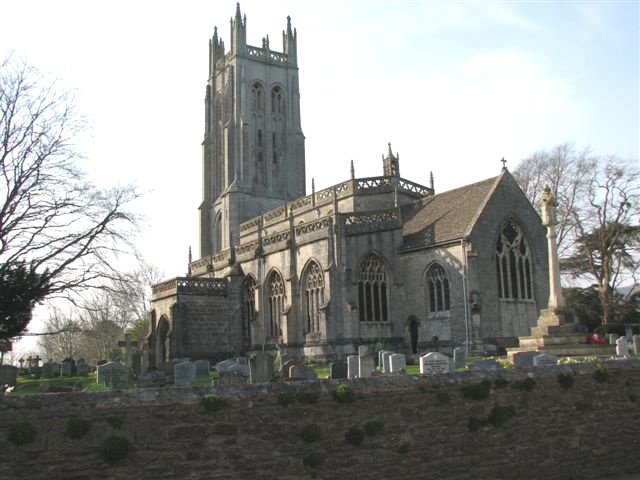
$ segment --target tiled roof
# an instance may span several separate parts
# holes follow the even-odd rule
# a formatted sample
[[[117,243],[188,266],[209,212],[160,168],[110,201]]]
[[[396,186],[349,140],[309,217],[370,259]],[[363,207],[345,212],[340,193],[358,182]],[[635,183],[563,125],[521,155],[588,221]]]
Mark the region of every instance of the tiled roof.
[[[415,202],[404,207],[402,211],[403,225],[404,248],[409,248],[432,245],[455,240],[462,238],[474,221],[486,202],[494,186],[501,177],[494,177],[489,179],[435,195]]]

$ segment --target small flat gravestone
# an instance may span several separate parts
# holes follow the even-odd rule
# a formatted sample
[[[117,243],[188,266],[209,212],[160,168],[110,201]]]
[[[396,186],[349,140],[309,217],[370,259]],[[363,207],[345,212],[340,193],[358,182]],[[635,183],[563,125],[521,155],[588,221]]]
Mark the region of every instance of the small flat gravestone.
[[[97,372],[96,381],[109,387],[118,389],[119,388],[128,388],[128,370],[125,366],[115,362],[110,362],[97,367]]]
[[[250,383],[258,383],[271,381],[274,375],[274,363],[272,355],[262,352],[257,352],[250,360]]]
[[[629,354],[628,342],[627,341],[626,337],[621,337],[616,340],[616,355],[619,356],[625,356]]]
[[[352,379],[358,377],[359,359],[359,355],[349,355],[347,358],[347,378]]]
[[[330,363],[329,374],[329,379],[342,379],[347,378],[348,374],[348,368],[347,363],[340,361]]]
[[[460,347],[458,347],[453,350],[453,368],[456,369],[463,368],[465,361],[464,363],[465,356],[464,349]]]
[[[406,370],[406,356],[403,354],[392,354],[389,358],[389,363],[390,367],[389,372],[393,374],[404,373]]]
[[[446,373],[450,371],[450,362],[449,357],[438,352],[431,352],[419,358],[420,360],[420,373],[427,375]]]
[[[522,352],[517,352],[513,354],[513,363],[514,367],[518,368],[522,368],[529,367],[533,366],[533,359],[542,353],[538,351],[524,351]]]
[[[375,360],[373,355],[359,355],[358,358],[359,363],[358,364],[358,378],[367,378],[372,376],[372,373],[375,369]]]
[[[196,373],[196,377],[209,377],[210,363],[208,360],[198,360],[193,363],[195,363]]]
[[[474,362],[469,365],[469,370],[497,370],[501,367],[499,363],[493,359],[486,359],[484,360],[479,360]]]
[[[538,355],[533,357],[533,366],[537,367],[544,366],[557,365],[558,357],[555,355],[544,353]]]
[[[195,363],[189,361],[185,361],[174,365],[174,384],[176,387],[189,386],[194,383],[196,376],[196,367]]]

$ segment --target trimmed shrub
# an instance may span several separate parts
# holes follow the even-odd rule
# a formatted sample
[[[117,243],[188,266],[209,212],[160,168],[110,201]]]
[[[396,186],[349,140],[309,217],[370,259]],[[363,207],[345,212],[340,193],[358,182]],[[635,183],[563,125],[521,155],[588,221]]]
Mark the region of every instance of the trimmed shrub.
[[[492,425],[497,428],[503,426],[504,424],[515,416],[515,408],[512,406],[507,406],[503,407],[496,404],[493,408],[488,417],[488,422]]]
[[[87,434],[91,427],[91,423],[87,420],[83,418],[70,418],[67,423],[65,435],[72,439],[78,439],[83,437]]]
[[[564,389],[568,389],[572,387],[575,381],[574,377],[569,373],[565,374],[561,373],[559,374],[558,375],[558,381],[562,388]]]
[[[597,381],[601,383],[605,383],[607,381],[608,377],[608,373],[604,365],[602,364],[597,364],[595,368],[595,372],[594,374],[596,381]]]
[[[369,436],[374,436],[381,432],[383,429],[383,423],[379,421],[368,421],[364,426],[364,432]]]
[[[316,452],[314,452],[307,455],[303,458],[303,464],[305,467],[314,468],[320,466],[323,462],[323,458],[321,454]]]
[[[528,377],[523,380],[518,380],[513,382],[513,388],[529,392],[530,391],[532,391],[535,387],[536,383],[534,379],[529,377]]]
[[[226,400],[218,395],[214,394],[208,394],[203,397],[202,403],[205,409],[210,413],[214,413],[218,411],[226,405]]]
[[[322,434],[321,429],[317,424],[308,424],[302,429],[299,435],[302,440],[307,443],[312,443],[317,441],[321,439]]]
[[[354,393],[347,384],[338,383],[333,393],[335,400],[341,403],[349,403],[353,402],[354,398]]]
[[[476,400],[482,400],[488,398],[490,392],[491,384],[488,380],[483,380],[482,382],[475,384],[465,385],[461,387],[461,391],[464,397],[469,398]]]
[[[356,446],[360,445],[364,441],[365,434],[363,430],[357,427],[353,427],[346,432],[345,437],[346,441],[350,444]]]
[[[36,435],[36,431],[32,425],[28,423],[21,423],[12,426],[9,431],[8,440],[16,446],[23,445],[30,443],[34,440]]]
[[[103,441],[100,447],[100,453],[102,457],[107,463],[112,464],[124,459],[128,455],[130,444],[127,438],[116,436],[110,436]]]

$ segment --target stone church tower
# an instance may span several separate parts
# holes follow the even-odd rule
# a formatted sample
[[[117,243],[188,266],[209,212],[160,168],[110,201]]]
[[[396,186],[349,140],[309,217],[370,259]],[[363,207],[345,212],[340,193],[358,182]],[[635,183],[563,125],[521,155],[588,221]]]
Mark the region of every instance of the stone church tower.
[[[203,143],[203,200],[200,206],[200,256],[204,257],[237,244],[239,240],[239,227],[241,223],[292,200],[305,195],[305,166],[304,137],[301,127],[296,33],[288,19],[281,52],[271,50],[268,36],[262,39],[262,48],[246,45],[246,16],[242,17],[238,3],[235,16],[231,21],[231,49],[226,53],[224,42],[218,38],[217,28],[209,44],[209,76],[206,89],[205,108],[205,131]]]

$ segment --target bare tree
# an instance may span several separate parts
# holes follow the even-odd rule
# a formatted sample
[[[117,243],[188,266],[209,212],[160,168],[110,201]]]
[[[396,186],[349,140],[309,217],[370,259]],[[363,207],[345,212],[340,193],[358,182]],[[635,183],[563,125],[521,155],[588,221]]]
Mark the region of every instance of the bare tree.
[[[48,318],[45,322],[45,331],[46,335],[42,335],[38,339],[37,345],[42,352],[43,358],[56,360],[60,361],[68,357],[73,357],[77,354],[82,331],[77,312],[72,309],[65,312],[59,307],[55,306],[50,308]]]
[[[82,157],[75,144],[77,137],[87,128],[83,118],[77,114],[73,96],[59,89],[57,81],[51,80],[23,62],[18,62],[9,57],[0,64],[0,278],[21,264],[38,279],[47,296],[68,295],[84,288],[101,284],[106,279],[117,278],[114,260],[120,253],[134,249],[131,241],[137,229],[138,218],[127,209],[139,195],[133,185],[102,190],[87,182],[77,163]],[[0,313],[0,322],[12,322],[13,318]]]
[[[83,334],[80,339],[78,349],[79,353],[86,360],[92,363],[102,360],[117,360],[119,355],[118,341],[123,336],[125,329],[129,323],[129,319],[125,312],[117,307],[112,296],[109,291],[98,291],[91,295],[89,299],[85,301],[80,312],[80,322]]]
[[[559,255],[564,256],[570,249],[575,238],[574,219],[572,212],[588,191],[591,179],[590,173],[597,168],[598,159],[590,154],[588,149],[581,151],[577,151],[572,143],[567,142],[556,146],[549,150],[538,151],[522,161],[512,174],[534,207],[539,211],[543,192],[546,185],[550,188],[558,203],[558,224],[556,231]]]

